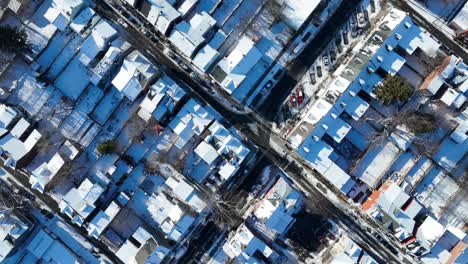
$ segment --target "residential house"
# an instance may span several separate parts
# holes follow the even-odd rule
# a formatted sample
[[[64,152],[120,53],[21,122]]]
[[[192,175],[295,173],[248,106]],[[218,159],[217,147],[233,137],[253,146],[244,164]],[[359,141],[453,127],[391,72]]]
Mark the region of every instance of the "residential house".
[[[30,162],[33,155],[35,154],[33,150],[42,135],[35,129],[32,130],[30,123],[23,118],[19,120],[20,114],[14,108],[0,104],[0,156],[3,160],[5,166],[9,166],[15,168],[19,168]]]
[[[15,247],[19,241],[23,239],[26,235],[26,233],[31,227],[26,223],[21,220],[17,217],[15,213],[6,211],[2,211],[0,214],[0,262],[4,261]]]
[[[155,223],[166,237],[167,238],[174,241],[179,242],[185,237],[186,237],[190,230],[196,220],[194,216],[188,214],[184,206],[175,199],[163,193],[158,194],[154,193],[147,197],[145,204],[148,213],[147,215],[148,219]]]
[[[282,256],[268,245],[253,234],[245,224],[241,224],[237,230],[231,233],[226,241],[220,249],[219,249],[208,263],[226,263],[230,261],[234,263],[265,263],[270,262],[275,263],[279,263],[283,260]]]
[[[214,20],[207,12],[203,12],[200,14],[195,14],[189,22],[185,21],[185,20],[176,25],[174,29],[170,35],[169,40],[181,53],[189,58],[193,57],[200,47],[206,40],[206,38],[209,33],[211,28],[216,24],[216,20]]]
[[[297,213],[300,209],[302,204],[302,195],[288,183],[284,177],[279,177],[270,189],[256,205],[252,216],[265,227],[273,232],[278,236],[283,236],[295,221],[293,214]]]
[[[464,259],[466,259],[466,253],[464,253],[467,247],[467,236],[465,232],[459,229],[448,226],[441,238],[437,242],[431,249],[430,252],[421,257],[422,262],[428,264],[442,264],[463,263]]]
[[[129,199],[128,195],[122,192],[118,196],[115,201],[112,201],[108,207],[104,211],[100,210],[98,214],[90,221],[86,229],[88,231],[88,235],[93,238],[98,239],[100,236],[112,221],[122,208],[126,205],[130,198]]]
[[[170,32],[173,27],[181,18],[181,14],[166,0],[144,0],[139,10],[148,21],[155,26],[155,27],[161,34],[166,35]]]
[[[365,264],[377,264],[378,262],[376,261],[356,243],[347,236],[342,236],[332,247],[330,250],[330,254],[332,257],[331,264],[352,264],[356,263]]]
[[[176,175],[172,175],[165,181],[165,185],[169,187],[172,193],[176,197],[180,200],[184,202],[188,205],[194,210],[198,213],[200,213],[206,209],[207,205],[205,201],[201,198],[200,194],[196,191],[194,187],[185,180],[182,175],[178,175],[178,178]]]
[[[399,186],[392,180],[389,179],[379,188],[372,193],[362,205],[362,209],[370,215],[381,225],[387,229],[400,241],[404,241],[412,236],[416,225],[415,218],[421,211],[424,207],[412,198]]]
[[[54,237],[42,229],[40,229],[35,235],[34,233],[34,238],[27,244],[26,249],[24,255],[21,259],[22,263],[50,263],[71,264],[75,264],[82,263],[79,257],[69,250],[70,249]]]
[[[212,77],[221,84],[222,87],[227,93],[232,94],[241,84],[247,76],[249,72],[262,58],[262,53],[255,47],[255,43],[248,37],[244,36],[239,41],[235,48],[231,51],[229,55],[220,61],[211,73]]]
[[[42,193],[44,192],[47,185],[55,176],[65,163],[60,154],[56,153],[49,161],[43,163],[37,168],[34,171],[33,170],[29,180],[32,189],[35,189]]]
[[[69,24],[72,19],[83,9],[87,6],[86,2],[82,0],[52,0],[51,6],[47,11],[44,16],[50,23],[56,26],[59,30],[64,31]]]
[[[90,180],[87,177],[80,185],[78,188],[74,187],[63,197],[59,204],[60,212],[64,214],[70,218],[74,224],[76,224],[81,227],[88,217],[96,208],[95,204],[98,199],[104,191],[104,187],[97,183],[94,183]]]
[[[159,123],[163,122],[173,113],[180,107],[180,103],[185,99],[186,93],[176,82],[166,75],[164,75],[154,84],[150,87],[148,92],[145,98],[140,105],[141,108],[138,114],[143,120],[148,121],[153,118]]]
[[[160,245],[156,239],[145,229],[143,227],[139,227],[125,242],[119,249],[115,255],[124,263],[134,264],[155,263],[161,263],[170,251],[167,247]]]
[[[130,100],[134,101],[140,94],[149,84],[153,76],[158,73],[158,69],[154,65],[149,62],[147,58],[137,51],[132,51],[124,60],[119,72],[112,81],[112,85],[121,93]]]
[[[209,113],[199,104],[194,100],[190,99],[182,108],[176,116],[171,121],[168,126],[178,137],[174,145],[176,147],[179,149],[185,148],[184,147],[193,136],[200,136],[205,130],[214,120],[213,116]]]

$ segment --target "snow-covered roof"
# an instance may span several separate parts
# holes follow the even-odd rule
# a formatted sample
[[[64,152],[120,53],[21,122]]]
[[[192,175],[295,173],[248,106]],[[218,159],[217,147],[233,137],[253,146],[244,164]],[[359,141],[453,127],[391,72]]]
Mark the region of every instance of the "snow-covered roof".
[[[175,241],[179,241],[186,233],[195,220],[192,216],[186,215],[181,206],[175,201],[169,199],[166,195],[162,193],[158,194],[153,194],[146,200],[146,206],[149,213],[151,217],[159,226],[159,227],[167,237]]]
[[[427,216],[427,217],[424,221],[418,228],[416,234],[416,238],[417,240],[421,245],[423,247],[427,250],[430,250],[434,244],[438,241],[443,234],[444,234],[445,230],[444,226],[441,224],[436,220],[430,216]]]
[[[400,152],[399,148],[394,145],[393,142],[387,140],[381,144],[377,144],[367,151],[363,158],[359,161],[353,170],[352,174],[371,187],[375,187],[379,182],[381,178],[398,156]]]
[[[190,99],[182,108],[174,119],[170,122],[168,126],[174,133],[178,135],[178,139],[175,144],[181,150],[185,145],[192,137],[194,135],[200,135],[206,128],[214,119],[203,107],[194,100]]]
[[[249,38],[247,36],[243,36],[239,41],[236,46],[227,57],[223,58],[218,64],[218,68],[224,72],[226,76],[218,80],[221,84],[224,89],[230,94],[234,92],[240,85],[244,80],[249,72],[262,58],[263,54],[255,47],[255,43]]]
[[[222,248],[224,253],[231,259],[236,259],[242,263],[260,263],[261,260],[257,259],[257,254],[261,254],[264,258],[268,259],[273,262],[279,258],[279,254],[258,238],[254,236],[252,232],[248,228],[245,224],[242,224],[237,230],[235,234],[226,241]]]
[[[105,211],[101,211],[92,219],[87,227],[88,235],[97,239],[112,221],[121,209],[118,204],[113,201],[112,201],[110,205],[107,207]]]
[[[21,118],[11,130],[10,133],[14,136],[18,138],[20,138],[26,131],[30,126],[31,125],[26,119],[22,118]]]
[[[80,226],[83,222],[95,208],[94,204],[104,191],[105,190],[100,184],[95,184],[87,178],[80,184],[78,188],[73,188],[66,194],[62,200],[59,205],[61,212],[67,215],[74,220],[79,222],[77,222]],[[75,211],[79,215],[75,217]]]
[[[169,38],[169,41],[187,57],[192,57],[195,51],[205,40],[205,34],[216,24],[216,20],[211,17],[207,12],[203,12],[200,14],[195,14],[189,22],[185,21],[185,20],[176,25]]]
[[[11,107],[7,106],[3,104],[0,104],[0,128],[7,128],[13,121],[18,115],[18,112]]]
[[[283,177],[280,177],[263,198],[255,210],[253,214],[269,228],[279,234],[283,234],[295,219],[291,216],[300,208],[301,195],[298,191],[294,189],[285,181]]]
[[[162,33],[162,34],[166,34],[173,23],[180,17],[180,13],[169,3],[165,0],[145,0],[150,6],[143,6],[150,9],[146,10],[142,10],[143,13],[147,13],[147,20],[151,23],[155,25],[156,29]]]
[[[308,18],[320,3],[323,0],[275,0],[279,4],[285,20],[294,30],[298,30],[302,25]]]
[[[139,116],[148,121],[152,115],[159,123],[168,114],[173,112],[177,104],[185,97],[186,93],[176,82],[166,75],[165,75],[156,82],[156,83],[151,86],[145,98],[140,105],[142,110],[139,112]]]
[[[464,120],[461,127],[459,126],[460,129],[453,132],[450,137],[444,139],[440,145],[436,153],[432,156],[433,160],[437,162],[440,166],[449,171],[451,171],[455,169],[457,165],[462,159],[468,151],[468,140],[466,140],[466,136],[462,134],[465,129],[466,133],[466,120]]]
[[[126,57],[118,73],[112,81],[112,83],[117,90],[123,93],[126,97],[132,101],[134,101],[141,92],[145,83],[151,76],[157,72],[157,68],[152,64],[142,54],[137,51],[133,51],[131,54]]]
[[[450,25],[461,32],[463,32],[467,30],[468,28],[468,2],[466,3],[465,3],[463,7],[453,19],[450,23]]]
[[[204,141],[203,141],[195,148],[194,152],[205,162],[209,165],[213,163],[219,156],[215,148],[214,148],[209,144]]]
[[[29,253],[37,259],[33,260],[37,263],[55,263],[66,264],[64,263],[76,264],[80,263],[77,257],[71,252],[61,243],[50,236],[45,231],[41,229],[28,244],[26,248]]]
[[[450,206],[452,202],[452,199],[454,199],[461,187],[449,176],[439,167],[433,166],[426,175],[420,182],[416,188],[415,192],[415,196],[418,201],[431,211],[432,215],[437,217],[441,217],[446,210],[447,206]]]
[[[61,154],[62,155],[70,160],[72,160],[79,154],[79,150],[68,140],[67,139],[61,147],[59,151]]]
[[[7,214],[3,212],[0,212],[0,262],[2,262],[6,256],[10,253],[14,246],[8,239],[8,236],[12,237],[15,240],[19,239],[25,232],[29,227],[13,214]]]
[[[72,21],[70,24],[70,28],[78,34],[80,34],[85,30],[93,16],[95,15],[95,11],[89,7],[87,7],[81,11]]]
[[[174,177],[170,177],[166,180],[165,184],[170,187],[172,191],[177,197],[183,201],[187,201],[194,191],[194,188],[184,180],[182,179],[177,179]]]
[[[43,193],[46,186],[55,176],[65,163],[59,153],[57,153],[47,162],[42,163],[39,167],[34,170],[30,178],[31,188],[35,189]]]
[[[72,18],[79,13],[79,11],[87,5],[84,0],[52,0],[53,6],[63,14],[69,16],[67,17]]]
[[[167,254],[169,250],[166,248],[158,244],[154,237],[145,229],[143,227],[139,227],[131,237],[127,239],[123,245],[119,249],[116,254],[119,259],[125,263],[136,263],[140,264],[145,263],[160,263]]]
[[[207,72],[215,61],[217,60],[219,56],[219,52],[215,49],[209,45],[207,44],[199,51],[192,61],[194,65],[204,72]]]
[[[41,134],[37,130],[33,130],[33,131],[24,142],[20,140],[4,129],[0,133],[1,134],[0,139],[0,148],[3,152],[3,153],[14,161],[13,167],[17,165],[14,164],[20,160],[27,154],[29,153],[39,140],[41,138]]]
[[[87,57],[86,62],[93,60],[99,52],[103,51],[108,45],[111,40],[117,36],[117,32],[107,21],[103,19],[93,28],[92,32],[83,43],[79,51]],[[88,64],[84,63],[86,65]]]

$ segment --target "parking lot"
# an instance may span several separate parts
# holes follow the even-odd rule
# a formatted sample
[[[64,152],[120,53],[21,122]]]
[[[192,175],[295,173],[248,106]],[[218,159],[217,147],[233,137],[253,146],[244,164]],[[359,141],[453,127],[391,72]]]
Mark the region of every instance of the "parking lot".
[[[328,82],[331,81],[333,73],[337,70],[356,44],[367,37],[367,33],[370,28],[377,17],[381,8],[379,1],[373,0],[363,0],[357,12],[354,13],[324,50],[324,51],[309,68],[307,72],[285,101],[282,108],[282,115],[281,119],[286,121],[283,125],[283,129],[288,129],[291,125],[293,117],[298,116],[307,105],[311,103],[323,93],[325,92]]]

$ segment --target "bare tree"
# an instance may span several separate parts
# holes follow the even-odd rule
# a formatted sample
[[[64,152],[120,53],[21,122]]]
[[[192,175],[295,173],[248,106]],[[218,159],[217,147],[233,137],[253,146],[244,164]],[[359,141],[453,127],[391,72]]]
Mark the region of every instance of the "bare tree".
[[[144,169],[147,174],[154,174],[158,172],[160,168],[160,164],[164,161],[165,156],[161,156],[156,153],[152,152],[147,158],[144,165]]]
[[[283,10],[282,6],[275,0],[266,0],[264,7],[272,17],[273,19],[272,25],[277,23],[283,19],[283,14],[282,10]]]

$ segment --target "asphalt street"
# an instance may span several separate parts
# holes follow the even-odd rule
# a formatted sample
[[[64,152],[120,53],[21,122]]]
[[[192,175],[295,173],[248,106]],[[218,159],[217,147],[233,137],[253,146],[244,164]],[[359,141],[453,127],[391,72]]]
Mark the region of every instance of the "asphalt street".
[[[144,34],[127,19],[128,14],[121,15],[122,10],[118,11],[122,6],[113,1],[114,7],[105,1],[96,1],[98,13],[118,24],[122,24],[122,18],[126,24],[121,33],[129,42],[146,55],[157,65],[164,67],[167,74],[176,80],[181,80],[187,84],[189,95],[211,106],[220,113],[233,125],[237,128],[260,148],[260,155],[265,155],[277,166],[284,169],[300,190],[304,191],[310,201],[322,201],[320,204],[323,211],[339,224],[346,226],[354,232],[353,236],[360,239],[365,250],[372,252],[378,252],[387,263],[401,263],[400,258],[396,256],[375,239],[371,233],[363,229],[360,222],[366,220],[362,218],[356,218],[343,211],[326,198],[316,187],[311,184],[301,169],[297,169],[288,160],[284,158],[287,153],[294,155],[295,152],[288,149],[288,143],[272,132],[269,122],[254,112],[240,113],[227,106],[204,85],[194,79],[173,60],[164,54],[161,46],[162,40],[156,42]],[[339,8],[341,17],[345,17],[346,13],[352,13],[355,0],[343,1],[343,6]],[[320,49],[326,45],[319,45],[314,52],[300,57],[300,63],[304,65],[320,54]],[[325,33],[319,33],[317,37],[334,35],[329,33],[332,27],[337,27],[337,20],[324,27]],[[279,153],[271,148],[270,143],[272,139],[279,145],[284,147],[283,153]],[[321,180],[322,176],[311,170],[307,171]],[[271,102],[278,94],[273,94],[272,98],[266,101]],[[294,73],[299,77],[301,69]],[[322,181],[325,186],[330,186],[328,182]],[[282,82],[288,82],[287,76]],[[133,14],[137,11],[127,10]]]

